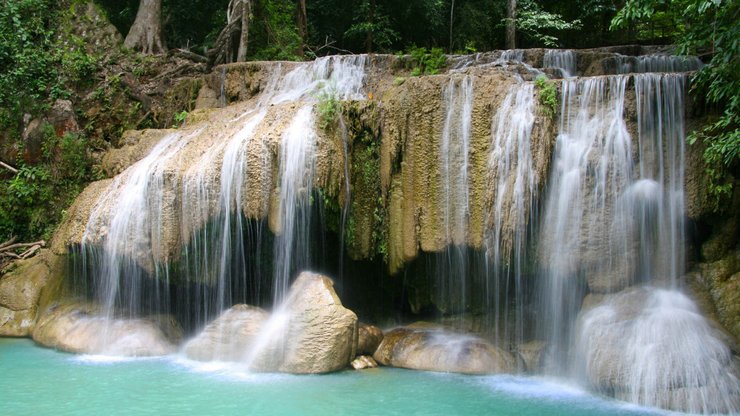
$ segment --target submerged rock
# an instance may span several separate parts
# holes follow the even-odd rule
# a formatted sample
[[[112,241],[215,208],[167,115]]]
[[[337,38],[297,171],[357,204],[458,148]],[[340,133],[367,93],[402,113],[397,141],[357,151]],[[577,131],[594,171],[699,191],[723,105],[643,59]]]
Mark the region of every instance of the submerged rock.
[[[97,306],[90,304],[69,303],[50,307],[40,316],[32,334],[34,341],[45,346],[73,353],[98,354],[125,356],[156,356],[169,354],[175,351],[174,340],[168,339],[166,334],[174,335],[183,332],[177,327],[165,328],[178,325],[173,319],[163,320],[159,317],[134,319],[114,319],[103,316]]]
[[[373,357],[377,362],[383,365],[420,370],[477,374],[507,373],[516,371],[516,361],[512,354],[497,347],[482,339],[470,335],[451,332],[437,328],[406,328],[395,329],[385,334],[384,338]]]
[[[581,370],[585,378],[598,390],[620,399],[646,405],[693,413],[734,413],[740,409],[740,368],[729,347],[722,342],[723,336],[703,317],[690,299],[678,291],[649,288],[635,288],[591,302],[593,307],[582,312],[578,319],[578,348],[576,356],[581,360]]]
[[[358,331],[356,314],[343,307],[328,277],[309,272],[302,272],[294,282],[284,303],[270,317],[261,309],[245,305],[238,305],[226,311],[200,334],[185,346],[185,353],[190,358],[200,360],[217,360],[243,362],[251,371],[299,373],[325,373],[345,368],[356,355]]]

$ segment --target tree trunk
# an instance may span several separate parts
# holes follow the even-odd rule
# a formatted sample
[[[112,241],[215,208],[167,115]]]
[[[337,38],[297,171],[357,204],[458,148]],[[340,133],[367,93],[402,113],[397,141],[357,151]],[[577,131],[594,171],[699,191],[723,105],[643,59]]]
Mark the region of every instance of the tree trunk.
[[[307,42],[307,17],[306,0],[298,0],[297,21],[297,25],[300,38],[300,43],[299,47],[297,51],[298,56],[304,57],[304,52],[305,46]]]
[[[165,52],[166,48],[161,33],[161,0],[141,0],[139,6],[136,18],[125,40],[124,45],[128,48],[138,50],[146,54],[157,54]]]
[[[455,1],[453,0],[451,2],[450,14],[449,35],[449,48],[448,52],[453,54],[453,27],[454,13]]]
[[[376,2],[375,0],[370,0],[368,14],[368,20],[370,27],[366,35],[366,51],[368,54],[373,52],[373,28],[375,16],[375,12]]]
[[[237,56],[237,62],[244,62],[246,61],[248,46],[249,22],[251,11],[251,0],[242,0],[241,19],[241,29],[240,38]]]
[[[507,15],[505,39],[505,45],[507,49],[516,49],[516,0],[507,0]]]

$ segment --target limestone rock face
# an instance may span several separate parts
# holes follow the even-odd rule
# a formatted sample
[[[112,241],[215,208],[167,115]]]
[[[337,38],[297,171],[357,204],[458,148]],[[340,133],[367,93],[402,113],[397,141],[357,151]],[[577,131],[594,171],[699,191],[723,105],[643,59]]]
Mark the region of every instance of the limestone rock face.
[[[740,409],[740,368],[729,347],[723,342],[724,336],[703,317],[690,299],[678,291],[652,288],[634,288],[589,301],[590,307],[581,312],[577,321],[578,347],[575,356],[581,360],[581,372],[596,389],[620,399],[646,405],[693,413],[733,413]]]
[[[40,254],[27,260],[17,261],[15,269],[0,277],[0,336],[27,336],[33,329],[37,307],[41,291],[50,278],[51,271],[50,262],[54,260],[54,256],[45,251]]]
[[[200,334],[185,345],[184,350],[188,358],[203,361],[217,360],[224,361],[242,361],[250,348],[254,343],[269,315],[264,309],[241,304],[234,306],[223,313],[215,320],[206,326]]]
[[[516,361],[512,354],[498,348],[482,339],[468,335],[456,333],[434,328],[397,328],[385,334],[384,338],[373,357],[377,362],[383,365],[420,370],[477,374],[507,373],[516,371]]]
[[[517,349],[517,352],[524,364],[525,370],[529,373],[536,373],[542,369],[543,365],[543,358],[547,345],[544,341],[531,341],[520,345]]]
[[[89,304],[68,303],[53,305],[41,313],[32,334],[35,341],[45,346],[73,353],[99,354],[125,356],[156,356],[169,354],[175,351],[174,343],[164,335],[182,333],[178,328],[164,328],[165,325],[175,325],[174,320],[164,321],[160,319],[113,319],[103,316],[97,306]]]
[[[713,302],[720,323],[736,337],[740,339],[740,250],[735,250],[728,253],[717,261],[699,264],[699,277],[700,281],[708,292]]]
[[[271,316],[261,309],[246,305],[237,305],[228,310],[206,327],[202,333],[185,345],[185,353],[189,358],[203,361],[216,360],[243,362],[252,371],[266,372],[309,373],[324,373],[338,370],[347,366],[356,355],[358,332],[356,314],[343,307],[328,277],[309,272],[302,272],[293,284],[285,302]]]
[[[359,323],[357,353],[359,354],[372,355],[383,340],[383,333],[381,329],[375,326],[362,323]]]

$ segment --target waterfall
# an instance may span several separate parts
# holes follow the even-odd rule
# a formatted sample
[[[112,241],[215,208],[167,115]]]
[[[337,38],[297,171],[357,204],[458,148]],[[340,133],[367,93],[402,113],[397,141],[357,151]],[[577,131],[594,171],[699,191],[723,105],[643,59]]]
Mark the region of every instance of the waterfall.
[[[618,55],[610,60],[615,67],[615,71],[620,74],[635,73],[678,73],[699,70],[703,65],[700,59],[694,56],[683,56],[661,55],[630,56]]]
[[[561,76],[565,78],[575,76],[576,74],[576,55],[574,51],[570,50],[549,49],[545,51],[543,59],[543,68],[555,68],[560,70]]]
[[[443,90],[443,102],[445,114],[444,123],[440,140],[440,191],[439,204],[441,209],[439,213],[445,240],[451,243],[442,255],[437,270],[436,286],[441,305],[446,305],[450,311],[459,311],[465,308],[467,300],[467,273],[466,269],[468,252],[465,247],[468,234],[468,222],[470,211],[468,170],[472,120],[472,112],[474,88],[472,76],[452,77]]]
[[[535,118],[534,86],[531,82],[512,87],[492,121],[492,144],[489,158],[490,188],[495,191],[487,228],[486,249],[491,265],[487,267],[493,271],[486,299],[495,303],[487,309],[493,309],[499,317],[510,317],[509,299],[500,295],[513,293],[516,309],[514,313],[515,327],[511,335],[507,324],[501,330],[498,318],[494,325],[495,338],[518,345],[524,338],[524,319],[522,309],[525,288],[524,269],[526,265],[527,235],[531,219],[535,217],[535,199],[537,195],[537,174],[534,169],[531,151],[531,139]]]
[[[282,65],[275,65],[264,81],[260,97],[232,120],[224,120],[225,128],[212,137],[216,129],[204,133],[204,128],[173,133],[162,140],[141,160],[119,175],[100,197],[88,221],[82,242],[83,266],[96,292],[95,296],[111,317],[115,312],[130,316],[172,310],[167,288],[171,274],[177,275],[180,282],[203,282],[196,291],[186,291],[178,301],[195,322],[207,322],[236,299],[253,300],[265,289],[259,286],[267,277],[259,264],[263,233],[259,222],[244,220],[248,212],[268,213],[270,197],[262,198],[263,207],[245,206],[250,195],[270,193],[273,185],[270,176],[275,167],[279,186],[277,198],[277,234],[273,250],[275,261],[272,292],[277,303],[282,299],[293,273],[307,264],[314,151],[317,135],[312,106],[324,95],[337,100],[364,99],[365,56],[322,58],[310,63],[296,64],[284,74]],[[267,118],[272,128],[285,126],[278,142],[278,164],[273,167],[270,155],[272,139],[265,134]],[[214,143],[203,149],[200,141]],[[249,172],[260,172],[258,177]]]
[[[634,256],[623,232],[611,234],[609,217],[617,208],[617,196],[626,189],[632,176],[631,141],[623,117],[625,90],[628,79],[625,75],[582,79],[563,80],[560,132],[556,143],[550,184],[545,202],[539,246],[541,270],[540,274],[544,282],[543,303],[545,316],[540,330],[556,349],[556,359],[561,363],[571,339],[571,326],[581,305],[585,278],[589,276],[588,286],[593,290],[600,290],[602,286],[629,283]],[[619,274],[618,282],[611,282],[612,274]]]
[[[735,375],[730,350],[688,297],[682,293],[678,280],[685,268],[684,179],[684,114],[685,74],[649,73],[563,80],[561,123],[554,156],[552,177],[546,199],[539,244],[544,324],[540,332],[551,344],[549,371],[572,373],[601,390],[636,403],[693,412],[736,412],[740,401],[740,385]],[[631,132],[626,123],[625,98],[634,92],[637,127]],[[582,301],[586,292],[591,293],[589,302]],[[626,88],[631,80],[635,89]]]

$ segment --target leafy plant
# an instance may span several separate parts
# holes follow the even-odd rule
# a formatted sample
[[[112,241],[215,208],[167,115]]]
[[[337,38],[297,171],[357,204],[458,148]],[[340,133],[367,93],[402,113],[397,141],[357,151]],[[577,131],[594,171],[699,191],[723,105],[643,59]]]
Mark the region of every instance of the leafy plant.
[[[544,108],[546,113],[551,117],[556,114],[558,106],[558,100],[556,84],[545,75],[539,75],[535,80],[535,85],[538,90],[539,103]]]
[[[582,27],[580,20],[567,21],[560,15],[555,13],[551,13],[541,8],[537,2],[528,0],[522,2],[516,21],[516,27],[519,32],[524,35],[547,47],[558,47],[559,39],[551,33],[556,32],[560,32],[568,30],[576,30]]]
[[[178,127],[183,125],[188,115],[188,111],[182,110],[184,111],[178,112],[177,111],[174,115],[174,121],[175,123],[173,127],[177,128]]]
[[[331,86],[324,88],[317,94],[318,102],[316,106],[319,117],[319,124],[322,129],[326,131],[333,127],[337,122],[340,111],[340,103],[337,97],[335,89]]]
[[[430,75],[438,74],[440,70],[446,65],[447,61],[446,56],[441,48],[435,48],[429,49],[425,48],[413,47],[409,50],[414,66],[411,72],[411,76]]]

